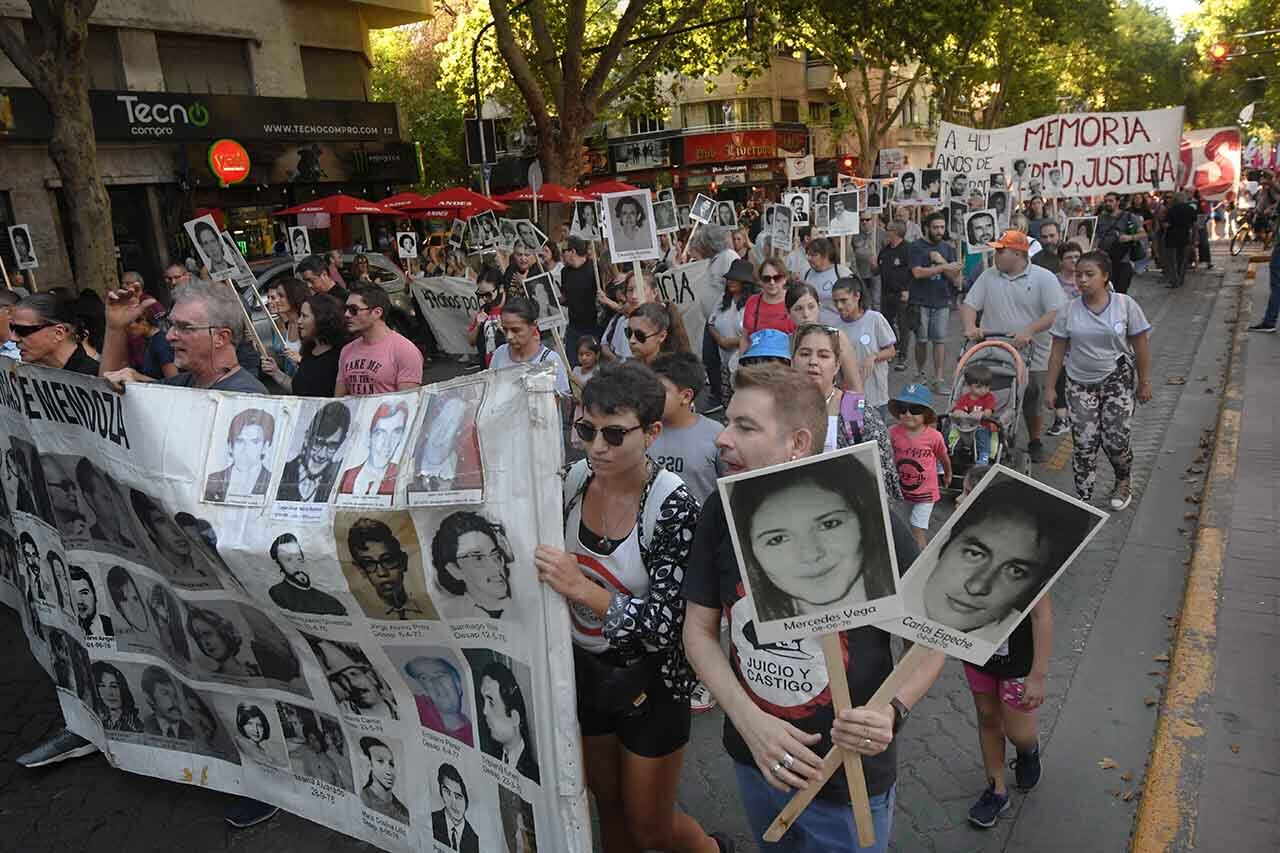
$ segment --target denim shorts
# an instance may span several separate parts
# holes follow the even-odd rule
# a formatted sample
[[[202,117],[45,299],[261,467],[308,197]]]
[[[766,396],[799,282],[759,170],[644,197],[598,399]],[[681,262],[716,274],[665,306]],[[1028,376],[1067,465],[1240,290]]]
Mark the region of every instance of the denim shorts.
[[[927,342],[942,343],[947,339],[949,324],[950,307],[932,308],[918,305],[910,307],[914,313],[913,324],[917,338],[917,342]]]

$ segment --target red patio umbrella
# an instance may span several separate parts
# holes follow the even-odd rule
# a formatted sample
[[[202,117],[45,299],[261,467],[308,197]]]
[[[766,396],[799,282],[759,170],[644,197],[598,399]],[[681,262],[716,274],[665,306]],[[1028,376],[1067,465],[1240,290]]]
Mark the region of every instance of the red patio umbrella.
[[[402,212],[376,203],[342,194],[312,200],[298,205],[273,212],[273,216],[312,214],[327,214],[331,216],[367,214],[373,215],[399,216]]]
[[[428,196],[419,204],[408,205],[403,209],[418,212],[433,212],[438,210],[451,211],[453,217],[464,218],[488,210],[502,212],[507,210],[508,206],[496,200],[462,187],[457,187]]]
[[[594,201],[593,197],[582,192],[566,188],[558,184],[545,182],[537,194],[537,201],[545,203],[570,203],[580,201]],[[495,197],[499,200],[504,202],[533,201],[534,195],[530,188],[526,187]]]
[[[412,192],[402,192],[381,200],[378,204],[399,210],[409,207],[415,207],[426,201],[426,197],[418,193]]]
[[[581,192],[594,196],[599,196],[603,194],[619,192],[634,191],[642,188],[615,180],[604,180],[585,187]]]

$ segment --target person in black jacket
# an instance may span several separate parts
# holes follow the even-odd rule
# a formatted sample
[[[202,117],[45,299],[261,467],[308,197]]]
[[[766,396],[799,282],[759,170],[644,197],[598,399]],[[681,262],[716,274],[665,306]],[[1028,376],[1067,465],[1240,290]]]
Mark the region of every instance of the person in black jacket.
[[[437,776],[438,785],[443,808],[432,812],[432,833],[435,840],[460,853],[479,853],[479,839],[466,817],[469,801],[466,784],[458,770],[451,764],[445,763],[440,766]]]

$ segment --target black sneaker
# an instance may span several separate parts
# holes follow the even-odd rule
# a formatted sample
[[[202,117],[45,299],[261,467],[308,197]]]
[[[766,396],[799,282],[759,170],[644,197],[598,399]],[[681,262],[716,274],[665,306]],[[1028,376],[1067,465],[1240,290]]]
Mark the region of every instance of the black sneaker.
[[[968,818],[971,824],[981,828],[988,829],[995,825],[1000,815],[1010,807],[1010,799],[1008,794],[1001,795],[995,793],[993,786],[989,785],[979,799],[970,809]]]
[[[275,816],[280,809],[273,805],[245,797],[235,796],[226,806],[224,810],[224,817],[227,823],[233,827],[239,829],[247,828],[269,820]]]
[[[708,834],[717,843],[720,853],[735,853],[736,846],[732,839],[727,835],[721,832],[713,832]]]
[[[1051,436],[1058,436],[1064,434],[1070,430],[1070,424],[1066,418],[1056,417],[1051,426],[1046,429],[1046,435]]]
[[[93,754],[98,751],[98,747],[86,739],[64,728],[16,759],[18,764],[28,769],[32,769]]]
[[[1027,451],[1030,461],[1035,464],[1040,464],[1044,462],[1046,458],[1042,441],[1038,440],[1033,440],[1028,443]]]
[[[1011,760],[1010,765],[1015,773],[1016,785],[1019,790],[1025,793],[1035,788],[1041,777],[1041,764],[1039,747],[1038,744],[1033,752],[1027,753],[1016,752],[1015,758]]]
[[[1247,331],[1252,332],[1273,333],[1277,332],[1277,325],[1266,325],[1262,323],[1258,323],[1247,327]]]

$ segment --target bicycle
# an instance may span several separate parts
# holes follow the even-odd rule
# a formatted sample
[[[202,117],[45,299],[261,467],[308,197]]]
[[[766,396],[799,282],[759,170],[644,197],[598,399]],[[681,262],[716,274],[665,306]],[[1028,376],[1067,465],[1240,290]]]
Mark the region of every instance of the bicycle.
[[[1271,218],[1266,216],[1258,216],[1255,210],[1250,210],[1242,214],[1237,221],[1235,232],[1231,238],[1229,250],[1232,256],[1238,256],[1249,241],[1256,241],[1262,243],[1262,252],[1270,249],[1274,235],[1274,228],[1271,223]]]

